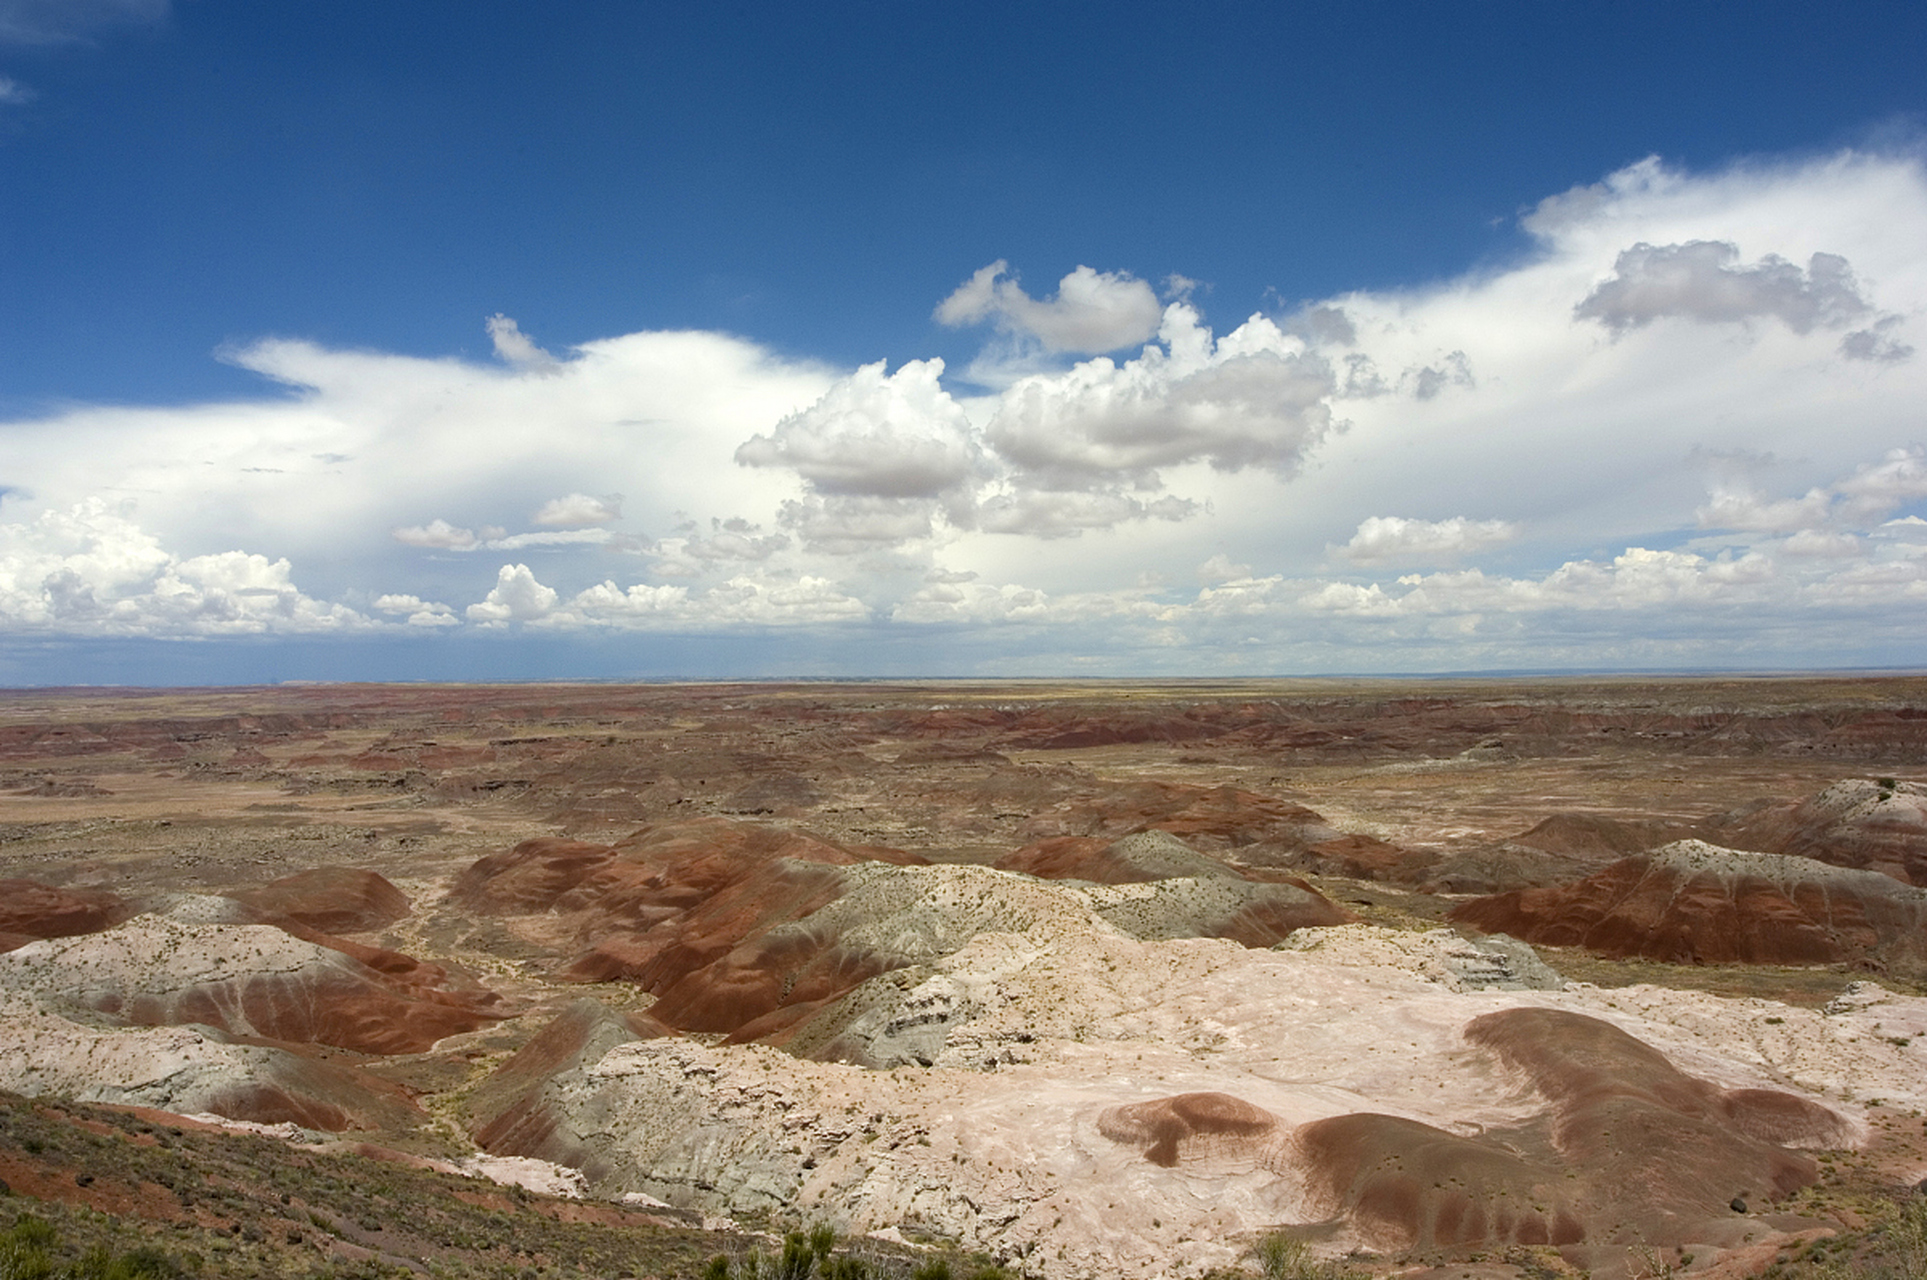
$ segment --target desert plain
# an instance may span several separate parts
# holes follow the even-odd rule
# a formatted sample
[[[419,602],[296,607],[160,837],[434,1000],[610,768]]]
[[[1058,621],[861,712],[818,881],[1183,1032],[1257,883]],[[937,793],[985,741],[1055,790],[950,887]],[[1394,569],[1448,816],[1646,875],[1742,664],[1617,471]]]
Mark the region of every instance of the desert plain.
[[[824,1226],[881,1276],[938,1256],[1050,1280],[1255,1273],[1445,1276],[1896,1274],[1927,1259],[1919,1186],[1927,1175],[1927,676],[446,686],[292,685],[242,690],[0,690],[0,1179],[5,1210],[45,1204],[149,1238],[156,1223],[224,1240],[193,1257],[218,1274],[380,1273],[667,1274]],[[341,1156],[436,1177],[383,1216],[332,1210],[312,1185],[253,1197],[230,1170],[225,1200],[114,1154],[169,1139],[252,1142],[257,1170]],[[650,1264],[601,1264],[553,1243],[510,1250],[437,1223],[436,1199],[681,1241]]]

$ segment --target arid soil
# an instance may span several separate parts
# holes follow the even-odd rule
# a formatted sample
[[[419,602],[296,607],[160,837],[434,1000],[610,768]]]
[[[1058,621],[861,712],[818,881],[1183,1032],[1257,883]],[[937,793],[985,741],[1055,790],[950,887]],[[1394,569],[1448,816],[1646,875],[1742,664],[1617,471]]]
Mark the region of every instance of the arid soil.
[[[484,1170],[616,1208],[646,1206],[737,1251],[730,1229],[827,1225],[903,1255],[941,1244],[1041,1277],[1195,1275],[1255,1266],[1253,1247],[1282,1229],[1354,1273],[1469,1276],[1758,1274],[1820,1241],[1883,1229],[1927,1169],[1927,678],[1845,679],[625,686],[291,686],[213,691],[0,691],[0,1089],[35,1097],[274,1127],[297,1149],[343,1147]],[[317,1217],[301,1239],[320,1261],[343,1255]],[[151,1218],[143,1198],[101,1209]]]

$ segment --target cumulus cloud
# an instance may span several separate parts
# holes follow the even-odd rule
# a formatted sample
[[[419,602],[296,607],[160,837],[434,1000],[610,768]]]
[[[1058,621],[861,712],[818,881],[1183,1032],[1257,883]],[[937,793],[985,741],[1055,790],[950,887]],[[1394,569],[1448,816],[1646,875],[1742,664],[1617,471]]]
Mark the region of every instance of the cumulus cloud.
[[[1299,602],[1313,611],[1382,616],[1447,613],[1516,612],[1562,609],[1586,611],[1637,610],[1757,599],[1775,575],[1772,561],[1761,554],[1709,559],[1695,553],[1632,547],[1609,562],[1569,561],[1541,579],[1490,576],[1478,569],[1403,576],[1396,583],[1405,590],[1388,592],[1379,584],[1327,583],[1304,595]]]
[[[1158,334],[1164,344],[1120,366],[1105,357],[1082,363],[1066,373],[1025,378],[1003,394],[985,435],[997,452],[1019,469],[1030,487],[1071,490],[1124,482],[1156,485],[1160,469],[1201,461],[1222,472],[1257,466],[1288,476],[1334,425],[1326,398],[1335,390],[1331,366],[1264,317],[1255,316],[1217,342],[1190,304],[1174,303],[1167,310]]]
[[[867,365],[834,384],[815,404],[780,421],[770,433],[755,435],[735,450],[735,461],[746,466],[789,468],[821,494],[892,498],[928,498],[956,489],[970,481],[978,458],[969,421],[961,406],[938,384],[944,362],[932,359],[904,363],[895,374],[886,374],[884,361]]]
[[[1339,556],[1358,564],[1377,564],[1401,562],[1446,562],[1513,541],[1519,534],[1518,524],[1502,520],[1473,520],[1460,516],[1441,521],[1428,521],[1391,516],[1373,516],[1362,521],[1348,543],[1335,549]]]
[[[680,585],[635,584],[625,588],[608,579],[564,599],[557,591],[539,582],[525,564],[502,565],[496,586],[484,601],[467,609],[468,619],[486,628],[501,629],[514,622],[545,631],[622,630],[707,631],[752,628],[775,628],[861,622],[868,617],[868,607],[827,578],[805,575],[787,579],[741,574],[699,595]]]
[[[521,371],[546,374],[557,372],[560,362],[521,331],[517,321],[498,312],[485,322],[496,356],[505,363]]]
[[[1770,253],[1752,265],[1741,265],[1739,247],[1729,242],[1695,241],[1668,245],[1637,244],[1617,255],[1613,276],[1601,283],[1575,309],[1576,316],[1601,322],[1617,334],[1672,316],[1710,324],[1740,322],[1759,317],[1777,317],[1796,333],[1804,334],[1816,327],[1839,328],[1873,311],[1860,292],[1847,259],[1834,253],[1812,253],[1806,269]]]
[[[595,497],[579,493],[573,493],[545,502],[531,517],[531,523],[547,528],[571,528],[583,526],[608,524],[620,519],[623,496],[618,493]]]
[[[0,43],[32,45],[62,43],[83,38],[96,31],[117,26],[151,24],[165,20],[170,11],[170,0],[0,0]]]
[[[378,596],[373,605],[377,611],[393,616],[402,616],[408,626],[431,628],[459,626],[460,620],[450,606],[439,602],[425,601],[416,595],[391,593]]]
[[[511,622],[530,622],[547,616],[554,608],[559,595],[555,590],[539,582],[527,565],[519,564],[500,566],[496,583],[482,602],[468,606],[465,612],[470,622],[489,627],[499,627]]]
[[[81,637],[187,638],[271,634],[336,633],[368,628],[374,624],[354,610],[313,600],[293,585],[291,562],[237,550],[185,557],[172,554],[131,520],[96,498],[64,510],[44,512],[31,523],[0,524],[0,633]]]
[[[1164,309],[1151,285],[1124,272],[1099,272],[1083,264],[1061,279],[1057,293],[1048,299],[1033,299],[1022,288],[1001,258],[977,272],[935,308],[934,319],[947,326],[960,327],[992,320],[1001,330],[1035,340],[1048,352],[1098,354],[1145,342],[1157,332]]]

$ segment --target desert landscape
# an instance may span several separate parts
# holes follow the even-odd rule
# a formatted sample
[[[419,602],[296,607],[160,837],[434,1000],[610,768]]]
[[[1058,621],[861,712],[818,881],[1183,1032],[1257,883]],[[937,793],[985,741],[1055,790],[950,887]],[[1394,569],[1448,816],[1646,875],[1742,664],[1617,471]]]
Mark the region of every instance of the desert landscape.
[[[1927,738],[1927,676],[1868,677],[582,685],[306,685],[200,690],[23,689],[0,692],[0,1204],[215,1275],[781,1275],[785,1235],[814,1230],[819,1274],[1087,1277],[1235,1274],[1475,1277],[1910,1274],[1927,1252]]]

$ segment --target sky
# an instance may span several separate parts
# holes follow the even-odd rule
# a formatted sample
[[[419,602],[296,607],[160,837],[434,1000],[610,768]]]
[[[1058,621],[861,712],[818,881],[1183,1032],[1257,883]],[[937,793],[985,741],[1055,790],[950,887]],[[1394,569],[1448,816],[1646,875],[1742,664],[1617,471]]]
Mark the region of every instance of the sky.
[[[1927,666],[1927,8],[1768,3],[736,4],[170,0],[0,0],[0,685],[328,680],[1257,675],[1584,670],[1784,670]]]

